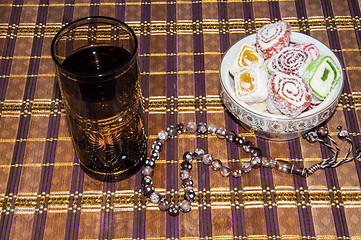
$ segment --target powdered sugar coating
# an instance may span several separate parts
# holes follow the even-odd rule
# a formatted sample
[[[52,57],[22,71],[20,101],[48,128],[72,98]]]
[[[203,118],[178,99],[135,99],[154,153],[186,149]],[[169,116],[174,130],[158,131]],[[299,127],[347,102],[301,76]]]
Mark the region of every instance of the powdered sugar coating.
[[[312,60],[308,53],[299,48],[291,47],[286,47],[269,61],[267,65],[267,68],[271,75],[272,74],[279,72],[283,72],[285,73],[290,72],[294,73],[301,74],[307,66]]]
[[[269,98],[267,98],[266,103],[267,110],[271,113],[277,115],[282,115],[282,111],[281,113],[280,111],[275,105],[273,101]]]
[[[296,117],[309,107],[311,103],[311,98],[312,98],[310,90],[307,84],[303,78],[296,74],[292,73],[285,73],[279,72],[271,76],[268,86],[268,93],[270,99],[273,103],[281,112],[287,116],[292,117]]]
[[[259,54],[253,46],[246,44],[244,45],[243,45],[237,58],[235,62],[234,66],[240,68],[246,66],[251,66],[262,67],[264,61],[263,57]],[[254,59],[250,59],[249,56],[246,55],[246,53],[253,55]]]
[[[279,52],[284,48],[288,46],[290,42],[291,28],[290,24],[287,22],[279,22],[267,24],[260,28],[256,34],[256,44],[257,50],[263,58],[267,59],[271,57]]]
[[[240,49],[240,51],[236,58],[234,63],[232,67],[231,65],[229,72],[233,77],[237,71],[246,66],[253,66],[261,68],[264,64],[264,60],[262,56],[256,51],[255,47],[247,44],[244,44]],[[244,55],[246,53],[254,55],[254,59],[249,59],[249,57]]]
[[[311,103],[309,107],[309,109],[312,109],[316,107],[322,103],[322,100],[320,100],[312,96]]]
[[[246,103],[253,103],[265,101],[268,95],[266,90],[264,90],[264,86],[266,86],[268,81],[267,77],[267,73],[262,69],[252,66],[247,66],[237,70],[234,74],[234,78],[235,86],[236,97],[240,100]],[[244,81],[246,75],[247,79]]]
[[[336,64],[330,56],[320,56],[314,61],[308,65],[302,77],[306,80],[314,96],[319,99],[323,100],[327,97],[330,92],[337,84],[340,79],[341,74],[339,69]]]
[[[315,44],[311,43],[297,43],[292,46],[301,49],[309,54],[309,55],[313,62],[316,58],[321,55],[320,54],[319,50]]]

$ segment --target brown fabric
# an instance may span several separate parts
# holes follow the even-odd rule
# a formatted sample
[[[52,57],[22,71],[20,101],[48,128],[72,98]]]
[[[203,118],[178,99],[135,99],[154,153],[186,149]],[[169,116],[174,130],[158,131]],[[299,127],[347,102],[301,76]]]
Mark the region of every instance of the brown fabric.
[[[275,142],[258,139],[239,125],[225,109],[219,95],[219,68],[223,55],[230,46],[268,22],[281,19],[291,23],[293,31],[306,33],[327,45],[340,57],[345,76],[345,87],[336,112],[327,123],[330,133],[339,142],[342,157],[348,149],[348,144],[337,139],[337,126],[341,125],[352,133],[352,140],[355,147],[359,141],[361,55],[360,12],[359,2],[353,0],[249,1],[120,1],[30,1],[15,0],[0,2],[0,200],[1,206],[0,239],[215,239],[361,239],[360,217],[361,213],[361,162],[354,161],[337,168],[317,172],[307,179],[264,168],[254,170],[238,179],[226,178],[202,165],[194,165],[192,173],[197,197],[190,213],[172,217],[161,211],[141,194],[141,173],[118,183],[103,183],[92,179],[82,172],[75,157],[55,76],[55,70],[50,54],[51,40],[60,28],[72,20],[91,15],[101,15],[118,18],[131,26],[138,36],[142,87],[146,105],[146,129],[150,144],[155,139],[158,131],[178,122],[203,121],[241,133],[273,157],[286,159],[308,167],[328,156],[328,152],[318,144],[311,144],[302,139],[285,142]],[[195,134],[185,134],[170,142],[162,152],[155,168],[154,185],[157,191],[174,201],[183,195],[178,178],[180,160],[184,151],[193,151],[198,145],[230,165],[249,159],[249,155],[214,136],[197,138]]]

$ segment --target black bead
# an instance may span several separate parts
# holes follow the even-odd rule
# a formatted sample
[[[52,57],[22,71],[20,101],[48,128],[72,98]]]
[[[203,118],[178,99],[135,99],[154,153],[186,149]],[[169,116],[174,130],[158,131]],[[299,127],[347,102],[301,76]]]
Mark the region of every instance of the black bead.
[[[232,131],[231,131],[227,132],[227,133],[225,137],[228,142],[233,143],[234,142],[236,138],[236,134]]]
[[[142,185],[144,186],[148,185],[152,185],[153,184],[152,177],[148,176],[144,176],[142,180]]]
[[[158,141],[155,141],[152,146],[152,150],[156,152],[158,152],[162,151],[162,143]]]
[[[189,152],[185,152],[183,155],[183,160],[186,161],[190,162],[191,163],[193,159],[193,154],[192,153],[188,151]]]
[[[193,187],[193,181],[192,180],[188,178],[189,179],[184,179],[182,182],[182,186],[184,189],[188,187]]]
[[[158,160],[159,158],[159,152],[156,152],[152,151],[152,153],[150,157],[151,158]]]
[[[172,203],[169,207],[168,211],[171,216],[178,216],[180,213],[180,209],[178,205],[173,204]]]
[[[245,145],[247,141],[246,141],[245,137],[239,134],[235,137],[235,140],[234,140],[237,146],[239,147],[244,145],[244,143]]]
[[[255,147],[251,149],[251,152],[250,152],[253,157],[260,157],[261,159],[262,155],[262,151],[259,149],[261,148]]]
[[[183,161],[180,166],[180,169],[183,170],[191,171],[192,169],[192,164],[187,161]]]
[[[328,129],[326,127],[322,126],[318,128],[317,133],[318,137],[321,138],[326,138],[328,135]]]
[[[243,172],[242,173],[242,168],[239,166],[235,166],[231,169],[231,173],[233,177],[237,178],[242,176]]]
[[[253,156],[250,161],[251,165],[252,168],[256,169],[262,166],[262,158],[258,156]]]
[[[155,163],[154,159],[150,158],[147,158],[145,161],[145,165],[148,166],[152,167],[153,169],[155,167]]]
[[[176,130],[177,128],[178,133],[184,133],[186,131],[185,124],[182,122],[178,123],[176,126]]]
[[[199,124],[198,122],[197,129],[198,133],[202,134],[206,134],[208,132],[207,125],[205,123],[201,122]]]
[[[247,140],[246,144],[245,144],[242,146],[244,151],[247,153],[250,153],[253,147],[253,146],[252,142],[248,141]]]
[[[219,171],[220,170],[222,166],[222,162],[218,159],[213,159],[212,163],[211,164],[211,169],[215,171]]]
[[[174,137],[177,135],[177,130],[175,126],[171,125],[166,129],[166,130],[169,136]]]
[[[151,194],[152,193],[154,192],[154,187],[151,185],[146,185],[144,186],[143,187],[143,191],[145,195],[145,196],[149,197]]]
[[[190,202],[191,202],[195,201],[196,197],[195,192],[193,190],[189,190],[185,192],[184,197],[184,198]]]

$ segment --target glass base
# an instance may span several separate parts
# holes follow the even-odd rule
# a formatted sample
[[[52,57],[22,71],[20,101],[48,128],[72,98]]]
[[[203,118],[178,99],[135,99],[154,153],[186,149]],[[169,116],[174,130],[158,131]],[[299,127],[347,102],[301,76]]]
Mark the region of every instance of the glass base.
[[[136,164],[131,167],[120,172],[112,173],[106,173],[95,171],[86,167],[79,161],[82,170],[89,176],[97,180],[105,182],[114,182],[123,180],[128,178],[132,176],[139,171],[142,167],[144,163],[145,156],[143,156]]]

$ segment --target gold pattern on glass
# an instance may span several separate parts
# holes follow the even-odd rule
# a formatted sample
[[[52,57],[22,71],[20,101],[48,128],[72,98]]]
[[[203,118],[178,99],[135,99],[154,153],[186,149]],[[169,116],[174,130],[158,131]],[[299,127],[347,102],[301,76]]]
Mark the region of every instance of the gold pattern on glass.
[[[94,147],[101,150],[109,150],[109,148],[111,149],[121,141],[121,133],[119,132],[114,133],[110,134],[97,132],[88,132],[86,133],[89,139],[90,144]]]

